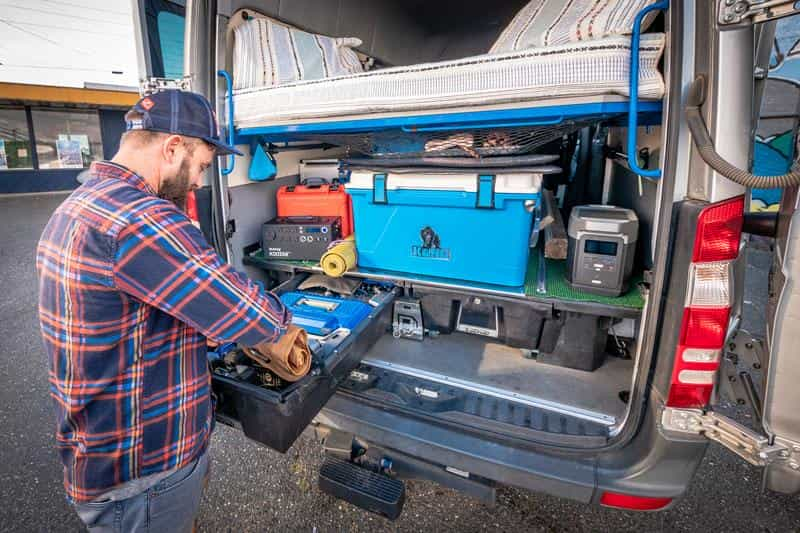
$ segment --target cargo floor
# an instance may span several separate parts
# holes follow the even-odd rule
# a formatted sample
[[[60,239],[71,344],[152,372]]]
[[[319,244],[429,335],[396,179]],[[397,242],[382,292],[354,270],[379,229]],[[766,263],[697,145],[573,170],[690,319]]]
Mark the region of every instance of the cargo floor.
[[[455,385],[461,385],[535,401],[544,407],[548,406],[605,420],[605,424],[612,424],[623,417],[626,406],[620,398],[620,391],[629,390],[634,362],[609,356],[603,365],[593,373],[550,365],[522,357],[520,350],[471,335],[458,333],[428,338],[421,342],[407,339],[396,339],[388,334],[381,337],[365,358],[364,363],[409,374],[423,376]]]

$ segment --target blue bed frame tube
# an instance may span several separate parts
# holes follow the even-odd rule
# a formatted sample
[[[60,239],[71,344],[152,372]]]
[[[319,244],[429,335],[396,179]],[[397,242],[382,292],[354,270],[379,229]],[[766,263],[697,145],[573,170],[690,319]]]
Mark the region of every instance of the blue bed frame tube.
[[[642,9],[635,18],[631,40],[631,55],[630,68],[628,118],[627,153],[628,165],[632,171],[641,176],[649,178],[660,178],[662,174],[660,169],[644,169],[639,166],[637,159],[637,145],[638,111],[639,103],[638,99],[639,81],[639,51],[642,21],[647,14],[656,10],[667,10],[669,6],[669,0],[661,0]]]
[[[226,70],[219,70],[217,74],[225,79],[226,87],[226,94],[228,115],[227,126],[227,143],[232,146],[234,143],[234,109],[232,81],[231,75]],[[224,175],[228,175],[233,172],[235,163],[235,156],[231,154],[227,156],[226,166],[221,169],[221,173]]]
[[[382,118],[366,118],[351,120],[324,122],[311,122],[291,125],[261,126],[236,130],[236,144],[248,143],[251,138],[258,136],[268,142],[281,142],[301,139],[309,135],[338,133],[358,133],[393,130],[401,130],[408,133],[505,127],[510,127],[557,124],[565,120],[577,118],[611,119],[617,117],[624,120],[629,108],[628,102],[596,102],[589,103],[562,105],[554,107],[538,107],[498,110],[442,113]],[[660,121],[662,101],[644,101],[639,103],[638,112],[645,113],[645,120],[649,123]]]

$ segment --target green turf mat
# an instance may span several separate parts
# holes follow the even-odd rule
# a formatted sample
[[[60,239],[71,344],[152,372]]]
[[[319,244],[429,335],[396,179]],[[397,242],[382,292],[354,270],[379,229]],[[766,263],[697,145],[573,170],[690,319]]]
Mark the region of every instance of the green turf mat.
[[[618,297],[612,297],[592,294],[573,289],[566,280],[566,260],[546,260],[546,294],[541,294],[536,291],[539,256],[539,249],[533,249],[530,254],[525,284],[525,295],[533,297],[541,297],[572,301],[591,302],[607,305],[640,309],[644,307],[644,299],[637,285],[642,281],[642,275],[638,274],[631,277],[629,284],[630,288],[626,293]]]
[[[568,301],[589,302],[612,306],[639,309],[644,307],[644,300],[637,285],[642,281],[641,273],[631,277],[628,292],[618,297],[613,297],[591,294],[571,288],[566,280],[566,261],[552,260],[546,260],[547,268],[546,294],[536,292],[539,253],[538,249],[533,249],[530,254],[524,289],[525,295],[535,298],[550,298]],[[278,263],[308,268],[318,266],[318,262],[297,260],[276,260],[265,256],[261,249],[249,255],[252,259],[272,263]]]

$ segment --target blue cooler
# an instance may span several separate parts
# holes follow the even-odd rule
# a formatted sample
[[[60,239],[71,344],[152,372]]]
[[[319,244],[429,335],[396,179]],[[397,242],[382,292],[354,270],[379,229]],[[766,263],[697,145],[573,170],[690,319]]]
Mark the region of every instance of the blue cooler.
[[[346,189],[352,198],[359,267],[387,270],[515,287],[524,286],[534,205],[539,202],[542,175],[537,173],[472,174],[441,171],[435,173],[421,172],[396,173],[374,170],[353,170]]]

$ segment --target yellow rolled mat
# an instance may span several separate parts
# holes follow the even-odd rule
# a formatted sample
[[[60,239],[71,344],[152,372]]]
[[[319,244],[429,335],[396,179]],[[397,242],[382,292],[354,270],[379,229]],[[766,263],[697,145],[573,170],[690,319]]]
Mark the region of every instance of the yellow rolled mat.
[[[320,259],[320,264],[325,274],[332,277],[339,277],[343,276],[345,272],[355,267],[357,263],[357,256],[354,236],[350,235],[345,239],[328,250]]]

